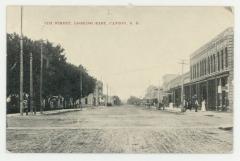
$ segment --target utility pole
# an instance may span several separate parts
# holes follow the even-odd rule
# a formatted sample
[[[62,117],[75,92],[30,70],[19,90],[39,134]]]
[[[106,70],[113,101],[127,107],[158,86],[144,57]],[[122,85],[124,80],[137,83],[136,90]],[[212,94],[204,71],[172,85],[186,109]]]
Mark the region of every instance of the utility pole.
[[[40,113],[42,114],[43,113],[42,102],[42,84],[43,70],[43,40],[41,41],[40,52]]]
[[[108,103],[108,84],[106,84],[107,92],[106,105],[107,107]]]
[[[23,115],[23,107],[24,109],[23,104],[23,40],[22,25],[23,27],[22,22],[23,12],[23,8],[21,5],[21,29],[20,44],[20,98],[19,96],[20,100],[20,114]]]
[[[82,97],[82,72],[80,70],[80,109],[82,109],[81,99]]]
[[[184,70],[184,65],[188,64],[184,62],[186,61],[183,59],[182,60],[179,64],[183,65],[182,66],[181,77],[181,107],[183,110],[184,106],[184,101],[183,97],[184,93],[184,80],[183,76]]]
[[[32,70],[32,54],[30,51],[30,112],[33,116],[33,76],[32,73],[33,75]]]
[[[159,107],[160,99],[160,82],[159,80],[158,89],[158,105]]]

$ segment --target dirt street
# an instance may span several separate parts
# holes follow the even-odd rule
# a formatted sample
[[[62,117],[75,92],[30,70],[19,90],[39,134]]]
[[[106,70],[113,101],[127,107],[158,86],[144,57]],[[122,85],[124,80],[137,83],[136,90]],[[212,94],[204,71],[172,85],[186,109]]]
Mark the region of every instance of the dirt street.
[[[124,105],[117,107],[104,107],[86,108],[82,111],[78,111],[56,114],[32,116],[7,116],[7,121],[8,125],[7,132],[7,150],[11,152],[32,152],[39,153],[44,152],[89,153],[179,153],[231,153],[233,145],[233,136],[232,128],[232,113],[208,112],[187,112],[183,114],[164,111],[160,111],[155,109],[147,109],[143,107],[139,107]]]

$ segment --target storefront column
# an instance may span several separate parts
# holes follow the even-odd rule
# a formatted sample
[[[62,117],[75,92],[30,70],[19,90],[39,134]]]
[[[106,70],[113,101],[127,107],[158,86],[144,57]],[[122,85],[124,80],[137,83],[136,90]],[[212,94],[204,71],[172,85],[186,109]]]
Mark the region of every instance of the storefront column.
[[[175,104],[175,90],[173,90],[173,102],[171,103]]]
[[[226,90],[226,97],[225,95],[226,99],[225,97],[226,110],[229,111],[229,81],[227,76],[226,79],[226,85],[225,85],[227,89]]]
[[[215,81],[215,85],[216,89],[215,94],[215,103],[216,111],[218,111],[218,80],[216,77]]]
[[[190,91],[189,96],[190,101],[192,97],[192,85],[189,85],[190,90],[189,88]]]
[[[222,106],[223,108],[222,103],[222,81],[220,77],[219,79],[219,87],[218,91],[219,97],[219,109],[223,110],[222,109]]]
[[[208,111],[209,101],[209,81],[207,79],[206,86],[206,108]]]
[[[200,91],[199,87],[199,83],[196,83],[196,93],[198,102],[200,102],[199,99],[200,92],[199,89]]]

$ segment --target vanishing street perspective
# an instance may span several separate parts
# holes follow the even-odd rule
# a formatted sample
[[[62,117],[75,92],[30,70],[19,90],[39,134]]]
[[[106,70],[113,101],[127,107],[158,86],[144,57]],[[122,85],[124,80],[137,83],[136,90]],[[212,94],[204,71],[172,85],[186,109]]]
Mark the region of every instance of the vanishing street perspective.
[[[6,125],[6,152],[11,153],[194,153],[233,153],[233,138],[234,44],[234,8],[227,6],[206,7],[148,6],[7,6],[7,29],[6,33],[7,45],[7,68]]]

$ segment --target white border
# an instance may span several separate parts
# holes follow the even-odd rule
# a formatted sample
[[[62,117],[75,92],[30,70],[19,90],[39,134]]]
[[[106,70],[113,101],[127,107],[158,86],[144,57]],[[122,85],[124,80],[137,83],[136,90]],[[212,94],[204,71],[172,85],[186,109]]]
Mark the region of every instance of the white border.
[[[239,121],[240,113],[240,89],[240,32],[239,34],[240,26],[240,0],[160,0],[148,0],[119,0],[115,1],[107,0],[103,1],[87,0],[82,1],[76,0],[40,0],[36,1],[26,0],[10,0],[2,1],[0,0],[0,19],[1,23],[0,32],[1,37],[0,38],[1,45],[0,46],[0,115],[0,159],[5,161],[18,160],[27,161],[32,160],[36,161],[41,160],[73,160],[80,159],[84,161],[93,160],[102,160],[106,161],[123,160],[188,160],[200,160],[198,161],[207,160],[215,161],[230,160],[239,160],[240,156],[240,119]],[[234,6],[235,21],[234,46],[234,84],[234,146],[234,150],[233,154],[211,154],[207,155],[199,154],[129,154],[45,154],[47,153],[39,154],[14,154],[6,152],[6,124],[5,117],[6,109],[5,111],[6,81],[6,59],[5,61],[6,53],[6,6],[9,5],[95,5],[127,5],[129,4],[139,6],[151,6],[155,5],[166,6],[222,6],[227,5]]]

